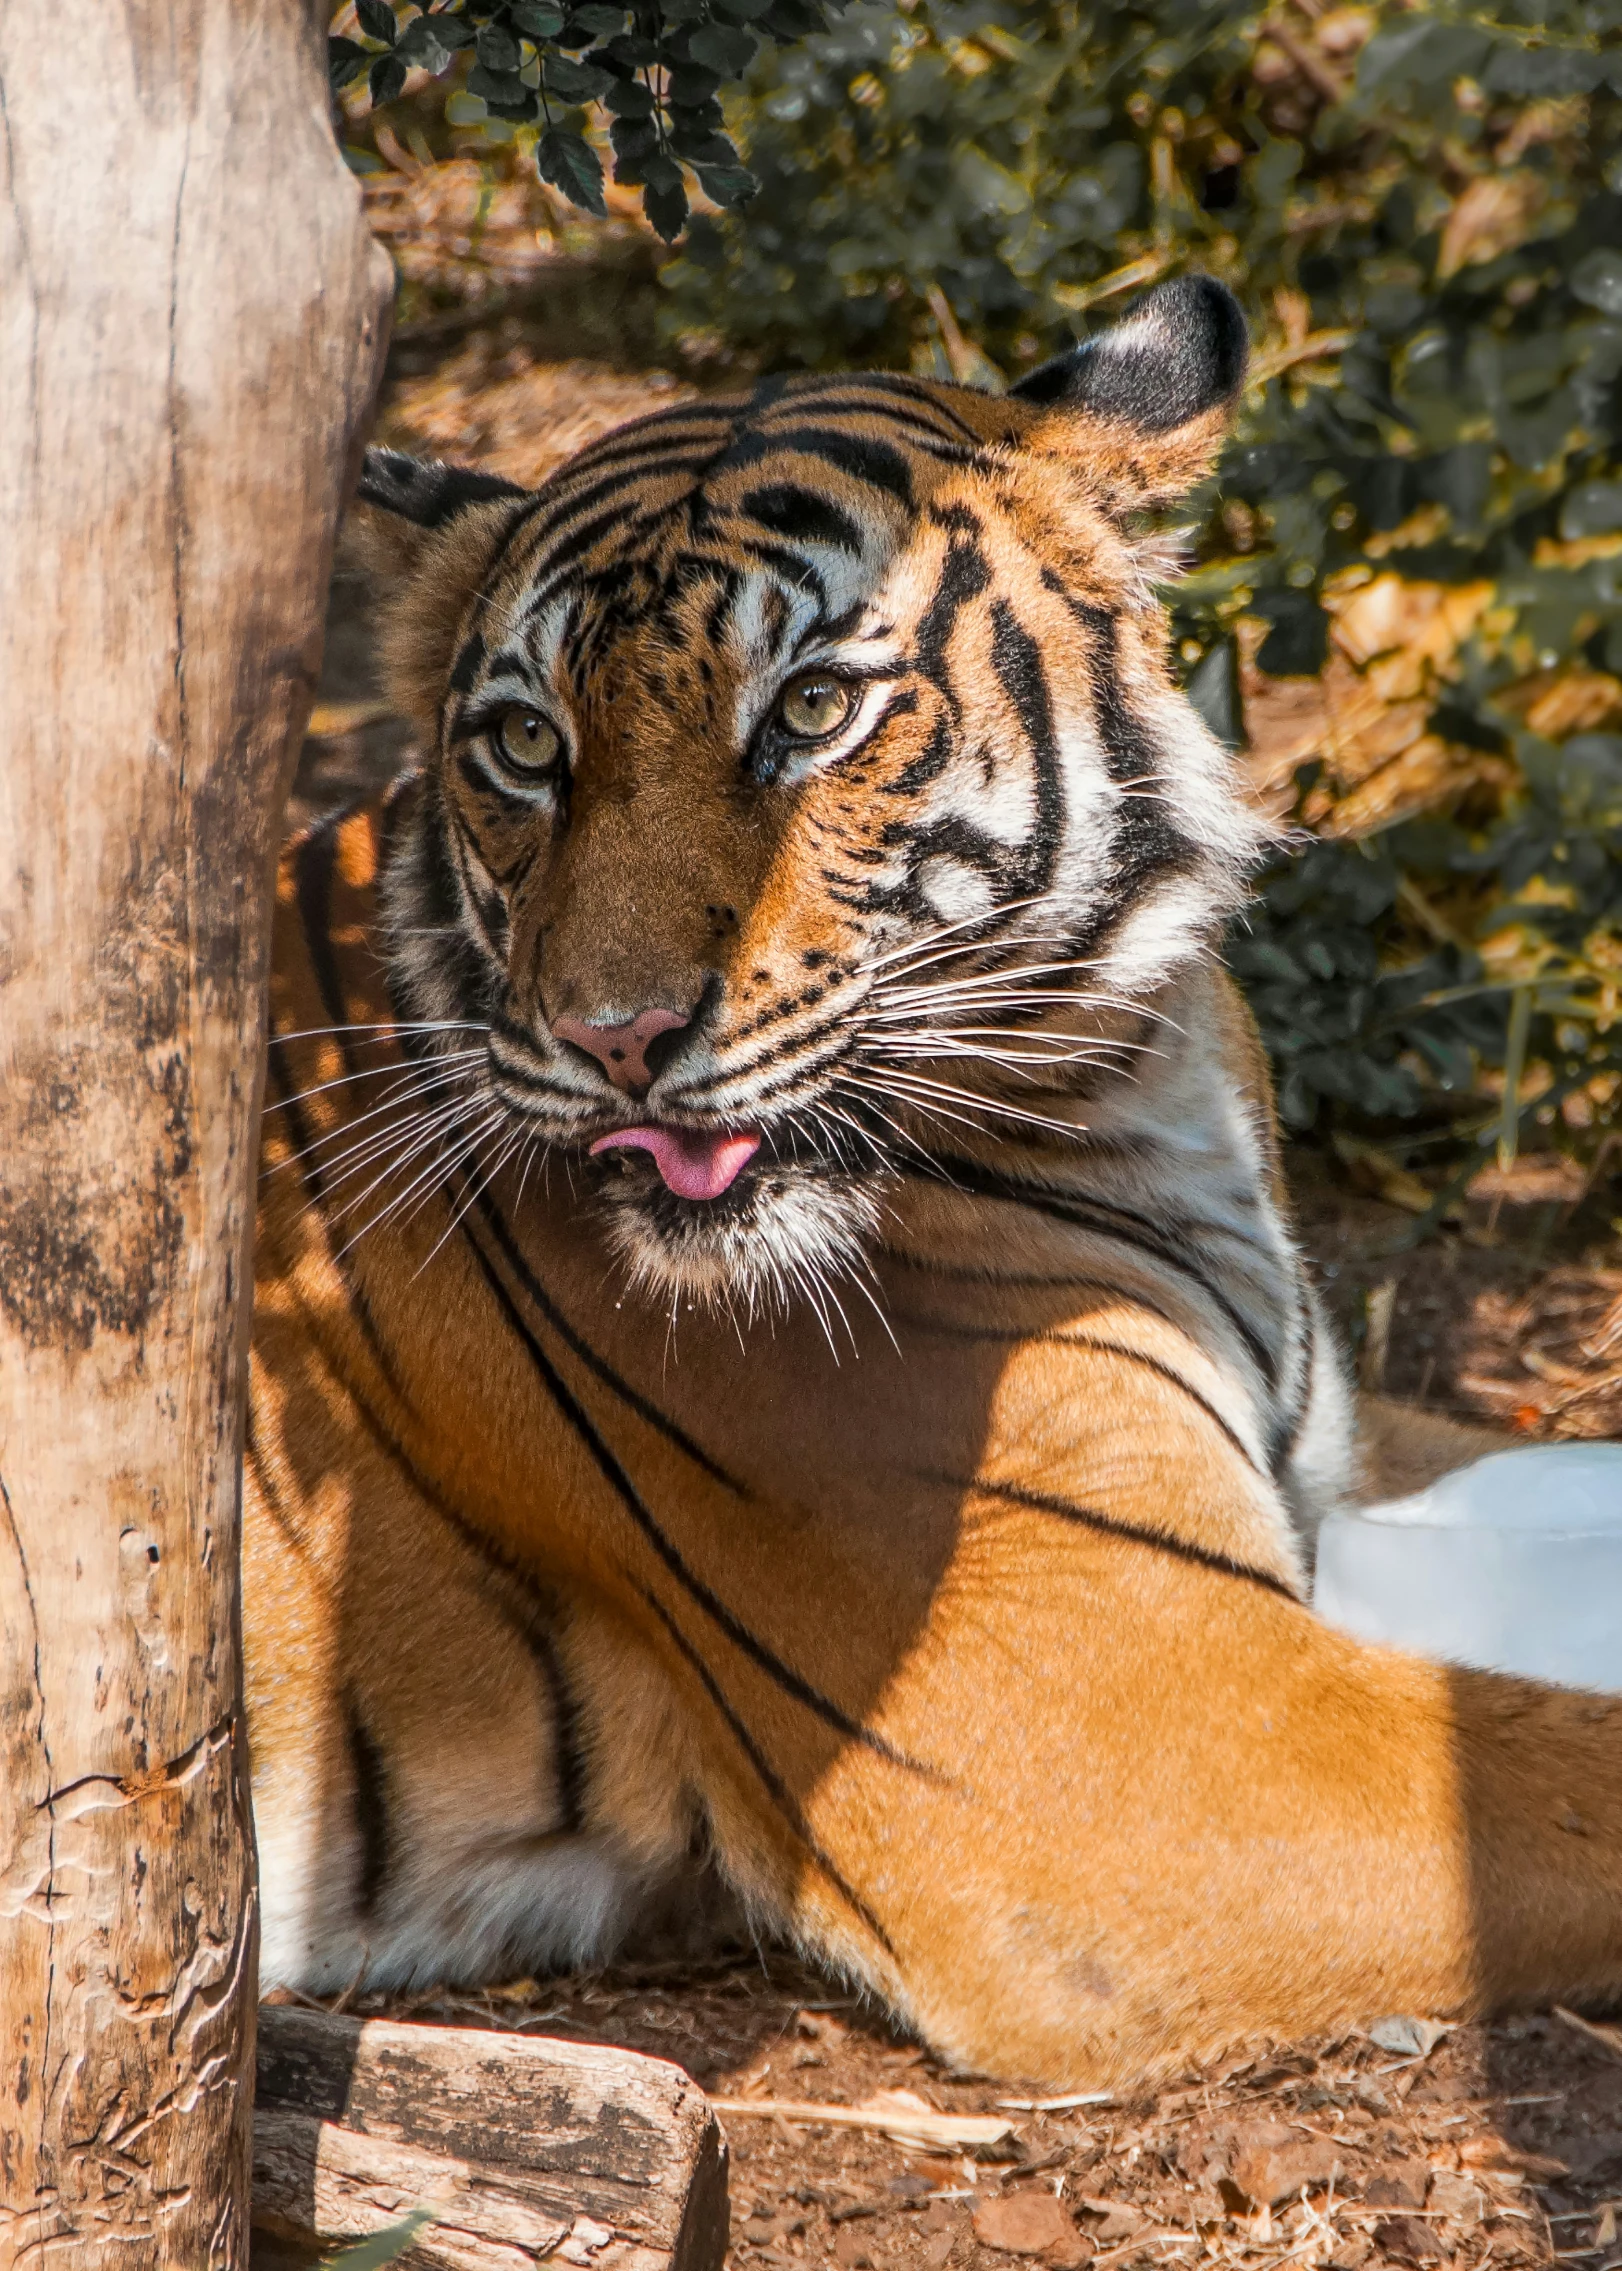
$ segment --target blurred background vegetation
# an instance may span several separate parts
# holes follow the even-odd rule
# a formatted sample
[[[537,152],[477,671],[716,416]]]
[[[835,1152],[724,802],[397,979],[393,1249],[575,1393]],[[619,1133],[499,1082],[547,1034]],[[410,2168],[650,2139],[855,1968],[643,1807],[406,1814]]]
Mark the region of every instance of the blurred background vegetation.
[[[1421,1231],[1497,1185],[1578,1200],[1612,1171],[1622,1127],[1622,0],[1519,0],[1507,5],[1160,0],[1138,7],[1055,0],[857,0],[830,13],[714,0],[745,41],[704,98],[758,190],[685,172],[695,212],[671,250],[649,229],[635,160],[612,179],[628,97],[577,106],[561,123],[606,161],[591,220],[537,173],[546,125],[478,95],[473,50],[445,51],[370,102],[386,0],[333,25],[364,54],[340,96],[350,154],[402,273],[394,426],[399,438],[536,476],[568,448],[671,391],[729,384],[758,368],[887,363],[997,388],[1188,265],[1224,276],[1248,308],[1257,354],[1240,424],[1217,479],[1187,509],[1192,573],[1169,596],[1188,690],[1292,836],[1229,950],[1263,1026],[1289,1128],[1319,1136]],[[707,16],[686,7],[541,9],[576,55]],[[519,42],[531,84],[552,65]]]

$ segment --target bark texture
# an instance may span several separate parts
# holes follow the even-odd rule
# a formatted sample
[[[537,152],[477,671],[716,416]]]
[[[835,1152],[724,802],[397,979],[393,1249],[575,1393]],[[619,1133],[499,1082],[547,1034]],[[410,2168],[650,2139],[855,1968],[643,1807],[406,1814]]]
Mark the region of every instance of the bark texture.
[[[238,1661],[239,1433],[271,858],[292,753],[314,683],[333,526],[380,359],[389,281],[329,132],[318,13],[308,0],[114,0],[81,19],[46,0],[7,0],[0,12],[0,2265],[239,2266],[246,2261],[255,1920]]]
[[[515,2271],[539,2262],[593,2267],[593,2271],[719,2271],[728,2229],[724,2144],[704,2094],[679,2067],[625,2050],[469,2030],[358,2021],[301,2009],[268,2007],[260,2015],[253,2213],[256,2230],[308,2262],[319,2244],[363,2238],[396,2226],[414,2209],[429,2217],[402,2263],[402,2271]]]

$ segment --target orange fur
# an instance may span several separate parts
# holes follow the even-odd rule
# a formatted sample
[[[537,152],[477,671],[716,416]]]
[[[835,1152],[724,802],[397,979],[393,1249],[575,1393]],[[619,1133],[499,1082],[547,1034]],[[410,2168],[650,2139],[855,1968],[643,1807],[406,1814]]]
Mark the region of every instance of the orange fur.
[[[846,1331],[824,1331],[808,1299],[755,1318],[639,1294],[602,1235],[601,1169],[567,1146],[544,1162],[390,1148],[442,1061],[396,1025],[406,934],[379,877],[439,795],[484,864],[511,936],[506,1015],[537,1033],[560,1006],[715,996],[717,1044],[738,1047],[851,938],[816,845],[855,842],[931,746],[928,687],[858,772],[830,769],[775,797],[742,787],[724,722],[746,684],[692,594],[676,635],[631,632],[571,699],[578,745],[568,821],[492,808],[450,758],[286,854],[281,881],[247,1482],[246,1629],[258,1818],[268,1880],[267,1975],[317,1987],[566,1960],[606,1947],[647,1902],[715,1867],[756,1915],[870,1989],[942,2051],[977,2069],[1092,2087],[1163,2069],[1254,2034],[1337,2029],[1394,2008],[1453,2014],[1622,1987],[1622,1705],[1365,1648],[1317,1622],[1300,1598],[1312,1523],[1340,1487],[1267,1445],[1267,1304],[1304,1301],[1284,1213],[1265,1068],[1242,1004],[1207,957],[1178,953],[1146,993],[1044,1010],[1028,1029],[1108,1042],[1153,1033],[1130,1078],[1083,1065],[1011,1085],[995,1066],[960,1075],[987,1113],[1034,1095],[1045,1123],[948,1129],[900,1105],[915,1144],[951,1142],[947,1169],[881,1180]],[[1056,703],[1098,666],[1095,633],[1032,563],[1116,617],[1121,697],[1158,717],[1171,699],[1161,623],[1140,592],[1120,500],[1165,493],[1211,452],[1214,412],[1162,441],[937,389],[986,446],[969,463],[920,458],[916,481],[940,511],[977,515],[992,604],[1039,631]],[[504,507],[484,505],[423,545],[391,635],[404,700],[430,722],[472,626],[515,621],[544,535],[502,544]],[[951,658],[955,731],[1005,750],[1022,730],[983,617],[964,605]],[[947,537],[894,511],[883,603],[905,627],[927,620]],[[1414,1476],[1476,1451],[1468,1438],[1410,1443],[1389,1410],[1371,1422],[1371,1457]],[[1292,1424],[1332,1435],[1332,1360]]]

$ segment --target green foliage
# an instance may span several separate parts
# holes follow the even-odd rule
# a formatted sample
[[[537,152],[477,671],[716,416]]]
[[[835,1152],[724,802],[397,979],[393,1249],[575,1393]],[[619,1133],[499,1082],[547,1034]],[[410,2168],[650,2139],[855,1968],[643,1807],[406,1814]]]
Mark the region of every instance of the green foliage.
[[[483,115],[533,132],[534,157],[540,176],[588,213],[604,214],[602,162],[585,131],[588,105],[606,113],[615,182],[640,187],[646,218],[667,242],[679,236],[688,219],[690,179],[718,206],[736,209],[757,187],[726,131],[718,94],[750,65],[765,40],[795,40],[820,27],[840,0],[668,0],[628,7],[583,0],[442,0],[421,7],[412,0],[353,0],[357,38],[337,33],[329,39],[329,72],[335,93],[364,77],[374,109],[399,99],[414,68],[438,79],[456,73],[459,93]]]
[[[1403,803],[1370,842],[1321,842],[1279,865],[1232,948],[1279,1072],[1285,1117],[1298,1128],[1358,1121],[1414,1144],[1513,1139],[1526,1112],[1576,1129],[1617,1119],[1622,1083],[1622,686],[1605,728],[1540,739],[1515,695],[1537,673],[1622,677],[1622,421],[1622,0],[1508,0],[1491,12],[1449,0],[1261,13],[1245,0],[1158,0],[1156,5],[857,0],[831,30],[756,65],[732,117],[761,190],[745,217],[701,217],[667,272],[669,329],[681,343],[774,364],[900,363],[995,384],[1125,307],[1134,288],[1192,265],[1225,277],[1246,301],[1259,351],[1254,384],[1219,479],[1193,501],[1195,571],[1174,595],[1176,636],[1194,697],[1218,732],[1239,740],[1239,646],[1245,623],[1262,683],[1324,669],[1337,604],[1379,573],[1433,588],[1491,584],[1469,639],[1416,672],[1440,762],[1424,818]],[[1328,820],[1349,783],[1327,770],[1302,782],[1305,811]],[[1500,1107],[1512,1003],[1520,997],[1530,1040]]]
[[[434,2209],[416,2209],[398,2222],[325,2260],[323,2271],[380,2271],[406,2254],[418,2236],[436,2221]]]

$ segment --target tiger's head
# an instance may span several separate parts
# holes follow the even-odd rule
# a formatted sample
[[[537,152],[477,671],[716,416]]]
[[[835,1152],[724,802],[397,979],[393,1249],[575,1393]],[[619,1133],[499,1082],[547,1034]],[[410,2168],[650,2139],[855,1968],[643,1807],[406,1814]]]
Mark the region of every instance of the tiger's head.
[[[485,1028],[475,1078],[504,1127],[574,1155],[612,1242],[639,1282],[668,1298],[736,1299],[749,1313],[852,1264],[877,1220],[887,1176],[928,1160],[933,1142],[1053,1142],[1085,1130],[1088,1098],[1120,1072],[1160,991],[1237,905],[1261,832],[1234,789],[1231,762],[1175,686],[1155,583],[1168,557],[1146,522],[1209,470],[1246,367],[1244,319],[1224,287],[1197,276],[1162,288],[1125,321],[995,396],[943,383],[872,373],[768,379],[744,397],[686,403],[610,433],[529,493],[491,477],[371,451],[360,495],[389,516],[373,546],[397,572],[383,637],[395,695],[432,748],[416,816],[385,885],[391,971],[400,1014],[467,1046],[467,1028]]]

